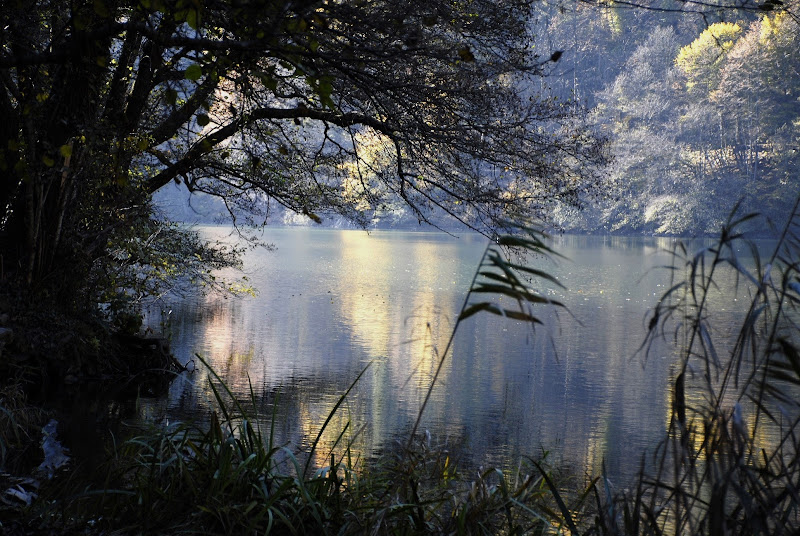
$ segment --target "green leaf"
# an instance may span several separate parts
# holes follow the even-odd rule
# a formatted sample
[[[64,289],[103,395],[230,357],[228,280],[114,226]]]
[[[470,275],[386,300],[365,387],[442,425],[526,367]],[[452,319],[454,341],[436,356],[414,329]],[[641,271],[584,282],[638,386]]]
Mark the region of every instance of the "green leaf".
[[[333,87],[332,83],[328,77],[318,80],[317,91],[322,105],[332,109],[334,108],[334,104],[331,96],[333,91]]]
[[[111,15],[109,11],[103,0],[94,0],[93,5],[94,10],[96,14],[103,18],[107,18]]]
[[[170,88],[165,91],[165,99],[167,103],[173,105],[177,102],[178,94],[176,90]]]
[[[42,157],[42,161],[45,165],[45,166],[49,168],[54,166],[55,164],[55,160],[51,157],[46,155]]]
[[[72,154],[72,146],[68,144],[64,144],[66,145],[62,145],[59,149],[59,154],[60,152],[61,156],[65,158],[69,158]]]
[[[196,30],[199,28],[200,16],[198,10],[194,9],[188,9],[186,16],[186,21],[190,27]]]
[[[202,75],[202,68],[197,64],[193,64],[185,70],[184,75],[187,80],[196,81],[200,79]]]
[[[209,116],[206,114],[199,114],[196,119],[197,123],[200,127],[204,127],[209,124],[210,120]]]
[[[277,88],[278,84],[278,80],[276,78],[264,75],[261,79],[267,89],[274,92]]]

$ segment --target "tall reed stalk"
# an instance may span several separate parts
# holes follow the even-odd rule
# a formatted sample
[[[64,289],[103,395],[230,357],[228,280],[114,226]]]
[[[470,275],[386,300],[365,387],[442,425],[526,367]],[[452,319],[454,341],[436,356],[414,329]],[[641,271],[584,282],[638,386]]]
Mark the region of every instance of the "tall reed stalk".
[[[596,510],[594,520],[585,530],[586,534],[622,535],[701,534],[716,535],[800,534],[800,329],[800,221],[799,198],[772,252],[764,259],[755,241],[746,239],[739,229],[756,214],[741,215],[736,208],[712,245],[691,253],[682,243],[674,250],[673,283],[649,316],[646,348],[658,338],[672,339],[679,357],[671,387],[672,404],[665,436],[656,451],[645,457],[638,481],[630,491],[615,490],[606,479],[604,487],[593,486]],[[738,311],[738,331],[727,333],[719,315],[722,309]],[[720,303],[725,295],[748,304]]]
[[[324,434],[349,393],[366,371],[366,367],[340,397],[324,421],[304,458],[287,446],[276,445],[274,434],[276,411],[266,420],[258,414],[256,397],[251,387],[249,401],[239,400],[201,356],[196,356],[210,371],[209,381],[217,407],[208,424],[181,423],[153,428],[129,440],[115,451],[105,480],[61,502],[58,508],[45,511],[52,527],[56,522],[85,533],[131,532],[152,533],[261,534],[543,534],[557,532],[561,526],[574,528],[571,519],[565,523],[562,514],[568,511],[543,460],[525,460],[513,471],[483,470],[471,478],[464,477],[446,451],[415,440],[419,424],[459,326],[470,316],[483,311],[534,324],[542,323],[532,308],[537,305],[564,306],[533,287],[536,282],[561,286],[550,274],[509,259],[502,248],[513,248],[523,255],[558,255],[544,243],[544,235],[533,227],[515,226],[515,234],[498,236],[487,245],[417,418],[405,449],[368,464],[353,460],[349,446],[343,439],[348,425],[340,432],[335,446],[326,451],[327,466],[313,467]]]
[[[438,357],[438,364],[408,439],[409,448],[416,435],[425,410],[445,362],[450,356],[450,349],[462,322],[477,313],[485,312],[534,325],[543,323],[533,310],[533,305],[542,304],[564,307],[562,303],[547,297],[533,284],[545,282],[564,288],[556,278],[547,272],[510,260],[507,250],[512,249],[523,261],[530,256],[562,257],[543,242],[548,237],[541,230],[528,224],[508,221],[503,224],[509,233],[495,236],[486,246],[445,347]],[[504,299],[513,303],[511,308],[500,302]]]

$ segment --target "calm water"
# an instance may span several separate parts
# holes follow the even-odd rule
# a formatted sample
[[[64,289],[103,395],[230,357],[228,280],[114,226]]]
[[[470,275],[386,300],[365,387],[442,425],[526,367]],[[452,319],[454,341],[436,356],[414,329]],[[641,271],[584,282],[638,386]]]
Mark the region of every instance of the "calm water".
[[[191,297],[158,304],[164,314],[152,309],[150,327],[171,336],[174,354],[185,363],[202,354],[238,396],[249,399],[251,384],[262,415],[267,422],[277,395],[276,431],[282,441],[303,447],[313,440],[332,407],[365,367],[370,365],[331,424],[324,438],[332,442],[344,428],[356,454],[367,456],[396,444],[412,426],[486,243],[483,237],[468,234],[457,238],[438,233],[373,232],[296,228],[267,230],[264,239],[278,247],[275,251],[255,250],[247,255],[245,273],[259,292],[256,298]],[[567,304],[572,315],[539,309],[546,326],[533,332],[529,326],[485,314],[472,317],[461,325],[422,423],[434,443],[461,450],[472,463],[501,464],[549,450],[555,459],[598,475],[604,460],[611,475],[632,475],[644,450],[653,447],[664,431],[669,413],[669,385],[675,358],[665,345],[646,356],[636,353],[645,336],[644,315],[666,288],[667,273],[652,268],[668,263],[669,239],[574,237],[554,237],[554,247],[570,260],[535,262],[557,276],[569,290],[549,293]],[[205,415],[212,397],[205,371],[200,370],[173,383],[166,399],[142,401],[142,417],[172,421]],[[225,229],[207,228],[204,232],[225,237]]]

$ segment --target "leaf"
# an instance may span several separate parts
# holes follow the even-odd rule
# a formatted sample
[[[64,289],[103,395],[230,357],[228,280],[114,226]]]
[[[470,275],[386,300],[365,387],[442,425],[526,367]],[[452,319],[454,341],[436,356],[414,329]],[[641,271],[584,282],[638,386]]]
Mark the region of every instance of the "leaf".
[[[64,144],[66,145],[62,145],[59,149],[59,154],[60,152],[61,156],[65,158],[69,158],[72,154],[72,146],[68,144]]]
[[[319,80],[317,90],[321,100],[322,104],[330,108],[333,108],[333,102],[331,98],[330,98],[333,91],[333,86],[331,82],[328,78],[324,78]]]
[[[495,314],[499,314],[499,310],[493,305],[489,302],[482,302],[470,305],[462,311],[458,318],[459,322],[474,315],[479,312],[483,311],[487,311]]]
[[[561,512],[562,518],[570,532],[570,534],[580,534],[573,520],[570,510],[567,506],[549,475],[544,469],[541,464],[534,460],[529,458],[542,475],[549,490],[552,496],[555,500]]]
[[[209,116],[206,114],[199,114],[196,119],[197,123],[200,127],[204,127],[209,124],[210,120]]]
[[[186,21],[189,26],[193,29],[197,30],[199,27],[200,15],[197,9],[188,9],[186,16]]]
[[[104,1],[102,0],[94,0],[93,4],[93,8],[96,14],[103,18],[107,18],[111,15]]]
[[[475,58],[472,52],[469,47],[464,47],[458,50],[458,54],[462,61],[469,62],[474,62]]]
[[[167,103],[173,105],[177,102],[178,94],[176,90],[170,88],[166,90],[164,95]]]
[[[530,239],[518,236],[509,235],[505,235],[497,238],[497,244],[501,246],[514,247],[519,247],[536,252],[542,252],[555,253],[540,240],[533,238]]]
[[[185,70],[184,75],[186,79],[192,81],[196,81],[200,79],[202,75],[202,68],[197,64],[192,64]]]
[[[564,306],[560,302],[542,297],[527,290],[511,288],[503,285],[484,283],[480,283],[470,290],[474,293],[485,293],[505,295],[514,299],[533,303],[550,304],[558,306]]]
[[[42,161],[45,165],[45,166],[49,168],[54,166],[55,165],[55,161],[52,157],[45,155],[42,157]]]
[[[517,271],[523,272],[549,281],[554,284],[563,289],[567,288],[556,278],[550,274],[544,271],[513,263],[506,263],[509,267]]]

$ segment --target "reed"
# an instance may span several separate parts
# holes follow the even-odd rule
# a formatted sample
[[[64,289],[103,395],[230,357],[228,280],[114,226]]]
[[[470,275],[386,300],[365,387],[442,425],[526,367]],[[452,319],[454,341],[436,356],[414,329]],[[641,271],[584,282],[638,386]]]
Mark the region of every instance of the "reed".
[[[72,493],[58,492],[58,501],[46,501],[38,514],[42,527],[57,527],[89,534],[196,534],[552,534],[560,524],[549,468],[543,461],[525,461],[511,473],[495,469],[481,470],[471,476],[462,473],[446,451],[422,440],[372,462],[354,461],[347,445],[329,452],[329,465],[313,468],[289,447],[274,444],[271,424],[266,430],[258,424],[265,421],[252,403],[236,400],[222,381],[215,377],[212,385],[218,408],[205,427],[192,423],[179,423],[164,427],[153,427],[126,441],[114,454],[104,480]],[[310,450],[320,448],[315,441]]]
[[[360,374],[333,407],[308,450],[302,454],[285,445],[276,445],[274,432],[276,412],[269,416],[258,415],[258,403],[251,387],[249,400],[239,400],[200,355],[196,358],[211,371],[209,380],[217,409],[206,423],[177,423],[167,426],[151,426],[113,451],[103,481],[91,483],[71,494],[60,491],[53,507],[40,515],[46,526],[62,526],[88,533],[109,533],[310,534],[552,534],[569,525],[560,513],[568,511],[554,483],[555,473],[545,460],[525,459],[512,472],[493,468],[463,475],[448,452],[415,433],[425,407],[424,403],[405,447],[372,461],[354,460],[342,430],[336,443],[324,457],[330,463],[321,467],[313,467],[323,434],[341,405],[366,370]],[[479,312],[498,314],[533,324],[540,322],[531,307],[542,304],[559,305],[535,290],[531,283],[536,278],[559,285],[550,275],[510,261],[501,248],[513,247],[522,254],[556,254],[545,245],[542,233],[529,227],[516,227],[516,234],[499,236],[487,246],[453,330],[453,336],[463,320]],[[449,344],[440,357],[439,368],[448,357]]]
[[[653,452],[643,453],[639,478],[628,487],[618,489],[602,474],[583,487],[565,487],[561,474],[544,459],[524,458],[514,470],[487,469],[465,474],[447,450],[416,434],[425,402],[406,444],[376,460],[354,460],[342,429],[333,448],[318,457],[324,432],[363,372],[339,398],[305,454],[274,441],[275,415],[260,416],[252,388],[249,400],[238,400],[213,369],[209,380],[217,408],[206,424],[183,423],[151,428],[123,443],[113,454],[104,480],[52,503],[39,516],[47,527],[60,526],[85,533],[321,534],[583,534],[624,535],[701,534],[796,534],[800,529],[800,467],[797,456],[800,439],[800,330],[800,216],[797,203],[776,247],[766,258],[737,229],[757,216],[733,211],[717,240],[695,252],[680,244],[673,250],[673,282],[649,316],[643,352],[659,337],[673,343],[678,360],[671,386],[672,403],[662,442]],[[454,327],[476,313],[487,312],[538,325],[537,306],[564,306],[547,298],[537,287],[560,284],[551,275],[510,259],[503,247],[514,247],[522,255],[557,255],[545,244],[542,232],[529,227],[517,227],[512,234],[500,236],[488,244]],[[733,336],[715,325],[717,307],[735,308],[719,302],[718,288],[728,284],[749,300]],[[450,343],[439,356],[439,370],[449,355]]]
[[[659,535],[663,534],[754,535],[797,534],[800,530],[800,427],[800,343],[798,327],[800,298],[800,216],[796,202],[791,217],[780,233],[776,248],[764,259],[756,244],[738,232],[742,225],[758,216],[734,210],[714,243],[693,253],[681,244],[674,250],[673,283],[649,317],[645,351],[655,338],[665,338],[673,343],[679,358],[672,385],[672,404],[666,433],[657,450],[643,457],[639,479],[629,491],[616,490],[607,479],[591,488],[595,497],[593,522],[584,528],[583,534]],[[741,311],[738,330],[731,335],[713,325],[719,307]],[[717,290],[727,284],[750,302],[744,307],[719,303]],[[743,258],[739,251],[749,252],[749,259]]]

